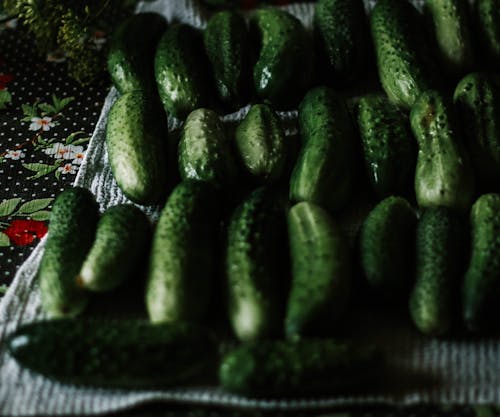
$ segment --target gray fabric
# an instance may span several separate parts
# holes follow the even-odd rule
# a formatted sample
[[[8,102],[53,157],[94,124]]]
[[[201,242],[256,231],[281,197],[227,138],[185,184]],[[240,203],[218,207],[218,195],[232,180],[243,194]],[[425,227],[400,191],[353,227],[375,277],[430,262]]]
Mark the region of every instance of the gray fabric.
[[[381,319],[378,314],[370,313],[353,325],[358,330],[360,342],[370,341],[378,343],[385,349],[392,372],[386,377],[383,385],[375,386],[368,392],[349,395],[338,395],[321,399],[258,400],[226,394],[216,387],[208,387],[155,391],[126,391],[78,388],[59,384],[23,369],[5,352],[4,342],[0,346],[0,415],[60,415],[97,414],[123,409],[143,403],[157,400],[222,405],[237,407],[257,407],[263,409],[301,409],[374,403],[397,404],[432,403],[500,403],[500,341],[491,339],[473,340],[443,340],[420,337],[405,320],[387,314]],[[19,270],[12,285],[0,303],[0,342],[20,324],[45,318],[41,309],[36,273],[44,245],[44,239]],[[107,112],[118,95],[113,88],[107,98],[87,152],[87,156],[74,185],[90,188],[96,196],[102,210],[110,206],[127,201],[118,188],[111,174],[104,143],[104,134]],[[153,10],[163,13],[170,21],[174,18],[202,27],[205,21],[192,0],[162,0],[138,6],[142,10]],[[286,7],[310,27],[313,7],[308,3]],[[288,123],[287,134],[294,134],[294,112],[280,114]],[[144,207],[153,220],[158,216],[159,207]],[[238,113],[227,116],[227,120],[239,120],[247,109],[243,109]],[[179,122],[171,119],[169,125],[170,130],[180,127]]]

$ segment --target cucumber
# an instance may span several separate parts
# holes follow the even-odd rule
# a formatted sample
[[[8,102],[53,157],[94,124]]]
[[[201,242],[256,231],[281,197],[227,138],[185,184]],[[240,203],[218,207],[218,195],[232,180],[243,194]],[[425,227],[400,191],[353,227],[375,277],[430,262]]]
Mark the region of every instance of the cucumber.
[[[288,266],[286,258],[286,221],[283,203],[273,188],[259,188],[251,193],[238,207],[231,217],[227,232],[227,244],[225,261],[229,320],[238,339],[245,341],[266,338],[279,335],[282,331],[282,325],[285,311],[286,293],[288,286]]]
[[[299,20],[287,12],[276,8],[265,8],[255,11],[250,21],[250,32],[255,44],[258,44],[258,58],[253,68],[253,78],[255,90],[258,98],[267,102],[277,109],[287,109],[292,108],[299,102],[310,83],[312,67],[311,43],[307,33]]]
[[[158,91],[166,112],[178,118],[184,119],[189,113],[198,108],[209,106],[211,100],[213,79],[209,71],[210,65],[204,51],[203,39],[201,33],[195,28],[185,24],[176,23],[169,27],[160,40],[156,51],[154,67]]]
[[[274,182],[280,180],[283,175],[287,158],[287,150],[285,134],[278,116],[270,107],[264,104],[255,104],[250,109],[246,116],[239,124],[236,130],[235,135],[236,145],[239,157],[248,176],[261,183]]]
[[[495,79],[491,75],[484,73],[472,73],[463,78],[456,88],[454,98],[464,130],[467,141],[467,147],[478,178],[478,183],[485,185],[498,185],[500,181],[500,87]]]
[[[204,43],[206,52],[211,64],[219,97],[224,104],[231,110],[236,110],[248,102],[252,83],[251,67],[249,57],[249,35],[247,25],[244,18],[238,13],[231,11],[221,11],[211,17],[204,32]]]
[[[372,188],[379,197],[386,197],[395,194],[407,194],[414,179],[417,154],[417,148],[411,132],[408,117],[402,112],[383,95],[366,95],[359,100],[357,116],[358,126],[363,150],[365,166]]]
[[[135,320],[62,319],[62,320],[35,322],[19,327],[7,340],[8,351],[20,364],[39,374],[61,382],[90,387],[121,388],[158,388],[174,386],[198,380],[213,369],[216,358],[216,348],[212,337],[203,329],[192,325],[182,324],[161,324],[153,325],[143,321]]]
[[[485,194],[478,198],[472,207],[470,215],[472,242],[472,250],[470,262],[464,280],[462,292],[463,318],[466,328],[471,331],[476,331],[486,327],[491,323],[492,314],[497,314],[497,301],[500,288],[500,194]]]
[[[109,50],[107,58],[107,67],[113,84],[121,94],[136,90],[146,91],[152,93],[156,93],[156,84],[154,76],[154,59],[157,43],[166,29],[167,24],[163,16],[156,13],[140,13],[132,16],[119,25],[113,33],[109,46]]]
[[[161,202],[167,191],[167,183],[166,154],[165,150],[168,131],[166,118],[160,105],[154,100],[149,98],[143,93],[139,91],[126,93],[119,97],[112,107],[108,115],[106,130],[106,143],[109,161],[115,180],[122,191],[130,200],[142,204],[151,204]]]
[[[200,322],[204,319],[210,300],[210,291],[215,265],[215,256],[217,248],[214,242],[219,222],[216,205],[217,197],[213,188],[209,183],[199,181],[190,180],[182,182],[174,188],[161,213],[153,238],[146,292],[146,304],[151,322],[176,322],[181,321]]]
[[[222,387],[232,393],[253,397],[267,397],[316,396],[343,392],[365,386],[373,381],[382,368],[383,356],[379,350],[371,346],[359,346],[330,339],[306,339],[293,343],[282,341],[264,341],[245,344],[228,353],[223,359],[219,368],[219,380]]]
[[[424,210],[417,225],[416,240],[416,278],[414,287],[410,296],[409,307],[412,319],[417,328],[424,334],[439,336],[449,332],[455,311],[455,301],[460,278],[463,271],[462,263],[465,253],[465,243],[467,239],[465,222],[461,215],[446,207],[435,207]]]
[[[308,201],[331,210],[337,210],[343,208],[351,197],[356,169],[355,166],[354,131],[351,119],[343,99],[332,90],[326,87],[320,87],[310,90],[302,101],[299,108],[299,115],[300,131],[304,144],[292,173],[290,183],[290,201]]]
[[[500,67],[500,9],[497,0],[477,0],[475,3],[476,29],[478,33],[479,37],[482,55],[485,64],[492,69],[498,70]]]
[[[77,187],[66,189],[57,196],[52,209],[48,235],[38,273],[40,285],[42,307],[47,314],[52,317],[67,317],[79,315],[84,309],[87,303],[87,295],[77,284],[77,278],[81,267],[93,243],[99,215],[98,207],[91,192],[84,188]]]
[[[416,222],[416,213],[408,202],[402,197],[391,196],[379,202],[368,215],[364,221],[360,230],[359,246],[360,250],[360,264],[369,287],[379,294],[393,299],[404,298],[408,294],[413,278],[413,266],[415,262],[414,249]]]
[[[145,214],[133,205],[123,204],[108,208],[99,221],[94,242],[83,264],[77,279],[78,285],[88,290],[100,292],[115,289],[136,272],[137,266],[142,260],[149,243],[150,233],[150,223]]]
[[[430,48],[425,38],[425,33],[422,29],[422,18],[412,4],[405,0],[379,0],[372,11],[371,18],[371,29],[377,60],[379,76],[383,87],[390,100],[399,106],[410,108],[421,93],[434,87],[436,82],[435,78],[436,70],[433,65],[433,58],[429,52]]]
[[[341,318],[347,307],[350,297],[352,278],[352,262],[349,243],[333,220],[327,212],[314,204],[302,201],[291,208],[288,215],[288,229],[292,275],[292,281],[285,320],[285,334],[290,339],[296,339],[305,336],[330,336],[336,322]]]
[[[422,207],[446,206],[446,207],[469,210],[474,193],[474,173],[468,155],[462,142],[461,132],[458,122],[453,103],[447,96],[435,91],[427,91],[420,97],[412,108],[410,118],[412,129],[419,146],[415,178],[415,188],[417,203]]]
[[[226,135],[225,128],[217,113],[211,110],[202,108],[191,112],[187,118],[183,127],[181,138],[179,143],[178,162],[181,178],[185,180],[190,179],[209,181],[219,185],[230,184],[235,182],[237,175],[237,169],[229,137]]]

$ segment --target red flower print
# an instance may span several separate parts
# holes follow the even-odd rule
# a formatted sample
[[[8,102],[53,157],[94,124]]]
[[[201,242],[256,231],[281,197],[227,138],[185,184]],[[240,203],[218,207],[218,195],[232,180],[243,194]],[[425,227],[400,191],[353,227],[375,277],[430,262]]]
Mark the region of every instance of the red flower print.
[[[13,79],[13,75],[9,74],[0,73],[0,90],[4,90],[7,86],[7,84],[11,82]]]
[[[46,224],[42,221],[30,220],[13,220],[9,227],[3,231],[9,238],[12,243],[18,246],[25,246],[31,244],[35,238],[42,238],[47,232],[48,228]]]

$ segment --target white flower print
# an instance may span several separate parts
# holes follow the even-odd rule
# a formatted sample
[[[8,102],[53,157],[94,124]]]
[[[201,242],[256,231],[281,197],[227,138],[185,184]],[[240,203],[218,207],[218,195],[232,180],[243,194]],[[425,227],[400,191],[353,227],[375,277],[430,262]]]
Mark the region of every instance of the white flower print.
[[[82,154],[84,148],[81,146],[67,145],[57,142],[49,148],[44,149],[44,152],[48,155],[53,155],[57,159],[77,159],[77,155]]]
[[[7,150],[4,156],[6,159],[18,160],[25,157],[25,153],[22,152],[22,150]]]
[[[63,174],[63,175],[68,174],[75,174],[76,172],[76,167],[71,164],[72,163],[68,163],[58,168],[57,170]]]
[[[85,156],[85,153],[83,152],[76,152],[74,155],[74,160],[73,158],[72,164],[79,165],[81,165]]]
[[[55,123],[53,122],[51,117],[46,116],[42,118],[38,117],[34,117],[31,119],[31,123],[29,127],[29,130],[36,131],[42,129],[43,131],[47,131],[51,128],[55,126]]]

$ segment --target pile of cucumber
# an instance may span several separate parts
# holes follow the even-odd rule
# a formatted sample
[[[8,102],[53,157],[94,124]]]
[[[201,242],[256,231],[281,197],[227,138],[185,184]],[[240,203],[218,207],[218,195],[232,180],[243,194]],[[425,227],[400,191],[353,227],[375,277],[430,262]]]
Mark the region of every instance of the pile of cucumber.
[[[297,18],[278,8],[257,9],[247,21],[233,10],[214,13],[204,31],[148,13],[133,16],[118,29],[112,41],[108,63],[110,75],[120,95],[108,115],[106,138],[109,161],[118,186],[135,203],[164,205],[155,228],[135,205],[109,207],[100,218],[93,196],[81,187],[62,192],[54,203],[48,237],[39,273],[43,308],[48,315],[61,319],[22,326],[10,339],[10,352],[23,364],[40,373],[72,383],[126,387],[164,386],[190,382],[215,370],[221,385],[230,392],[258,396],[318,395],[356,388],[380,373],[380,351],[370,346],[355,346],[339,337],[339,326],[355,302],[365,294],[397,309],[402,300],[415,326],[423,333],[440,337],[456,330],[479,331],[487,328],[500,290],[500,193],[500,140],[500,9],[494,0],[476,0],[471,11],[467,0],[427,0],[423,16],[406,0],[378,0],[367,22],[362,0],[321,0],[316,3],[313,34],[309,34]],[[142,321],[107,322],[80,318],[92,293],[112,291],[141,275],[141,267],[147,273],[143,298],[151,325]],[[353,246],[336,219],[352,210],[361,195],[374,208],[363,221]],[[353,98],[344,87],[355,87],[369,72],[372,45],[382,89]],[[218,359],[216,327],[225,322],[233,340],[242,343]],[[299,138],[287,135],[277,110],[298,108]],[[247,114],[236,126],[222,123],[221,114],[251,103]],[[169,137],[167,115],[184,120],[179,137]],[[69,365],[60,366],[53,352],[60,352]],[[132,351],[113,360],[114,352]]]

